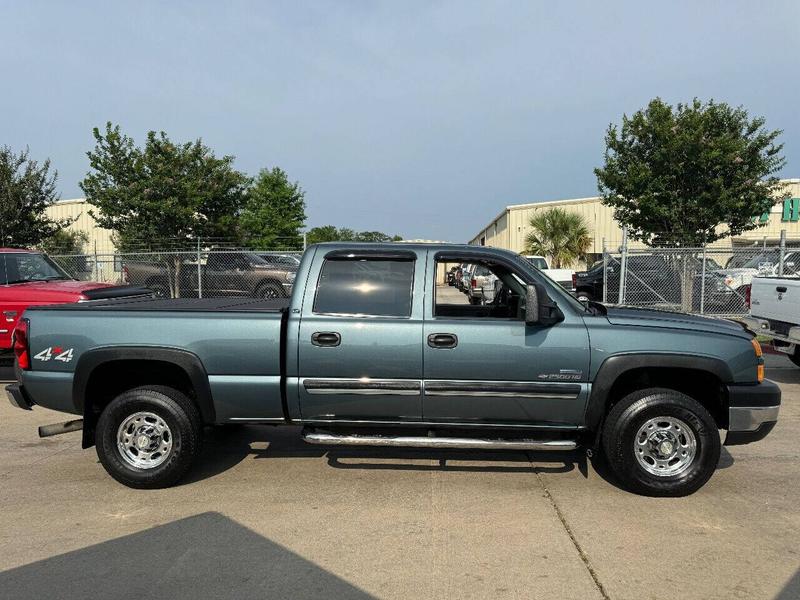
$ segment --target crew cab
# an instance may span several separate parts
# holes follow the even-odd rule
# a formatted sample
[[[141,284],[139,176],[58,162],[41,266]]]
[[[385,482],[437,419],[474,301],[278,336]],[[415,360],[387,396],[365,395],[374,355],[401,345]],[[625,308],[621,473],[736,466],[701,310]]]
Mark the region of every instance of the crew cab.
[[[712,476],[721,452],[720,430],[726,430],[726,445],[762,440],[777,423],[781,390],[765,378],[761,349],[753,335],[738,323],[674,313],[583,304],[516,253],[485,247],[432,244],[353,244],[341,242],[311,246],[303,255],[291,299],[204,298],[200,299],[126,299],[28,309],[14,332],[19,381],[7,388],[12,404],[24,409],[40,406],[79,416],[76,420],[40,429],[41,435],[82,428],[83,447],[95,446],[101,463],[112,477],[133,488],[167,487],[180,479],[199,455],[204,425],[239,423],[304,426],[302,437],[312,444],[567,451],[582,447],[592,454],[602,453],[622,485],[639,494],[680,496],[694,492]],[[436,280],[438,263],[480,264],[503,282],[491,302],[473,306]]]
[[[97,299],[146,293],[140,289],[103,283],[80,281],[74,279],[44,253],[36,251],[16,248],[0,248],[0,379],[7,379],[12,375],[12,332],[18,320],[26,308],[37,305],[71,303]]]

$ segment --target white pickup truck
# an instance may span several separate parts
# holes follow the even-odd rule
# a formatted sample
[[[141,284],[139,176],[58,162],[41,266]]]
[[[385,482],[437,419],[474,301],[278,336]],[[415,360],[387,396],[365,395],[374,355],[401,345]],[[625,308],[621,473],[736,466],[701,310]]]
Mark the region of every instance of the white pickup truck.
[[[575,270],[569,269],[550,269],[545,257],[536,255],[524,255],[524,258],[528,260],[531,264],[541,271],[551,279],[555,281],[565,289],[571,292],[575,291]]]
[[[800,366],[800,276],[791,277],[753,277],[750,292],[750,315],[744,319],[746,325],[757,334],[772,337],[775,349],[786,354],[796,365]]]

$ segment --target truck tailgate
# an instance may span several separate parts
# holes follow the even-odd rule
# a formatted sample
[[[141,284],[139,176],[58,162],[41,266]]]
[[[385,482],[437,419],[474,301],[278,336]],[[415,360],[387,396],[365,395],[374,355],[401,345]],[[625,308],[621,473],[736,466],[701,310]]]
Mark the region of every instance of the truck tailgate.
[[[752,316],[773,321],[778,321],[795,325],[800,323],[800,278],[756,277],[752,279],[751,298],[751,312]]]

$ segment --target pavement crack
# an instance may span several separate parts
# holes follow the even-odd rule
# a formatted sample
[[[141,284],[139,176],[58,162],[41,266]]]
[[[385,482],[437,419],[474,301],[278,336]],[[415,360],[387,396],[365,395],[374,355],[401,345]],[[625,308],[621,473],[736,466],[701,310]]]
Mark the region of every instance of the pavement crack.
[[[612,600],[601,582],[586,553],[583,549],[569,525],[564,515],[541,476],[541,474],[538,470],[534,469],[537,479],[549,502],[557,516],[562,526],[568,535],[580,558],[592,579],[601,596],[605,600]]]

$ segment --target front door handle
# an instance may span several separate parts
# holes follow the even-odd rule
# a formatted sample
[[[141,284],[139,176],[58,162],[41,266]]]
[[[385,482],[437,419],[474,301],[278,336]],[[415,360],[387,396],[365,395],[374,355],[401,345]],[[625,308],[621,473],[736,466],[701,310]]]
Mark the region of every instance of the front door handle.
[[[455,334],[447,333],[431,333],[427,339],[428,345],[433,348],[452,348],[456,347],[458,343],[458,339]]]
[[[787,291],[787,287],[785,286],[779,286],[775,288],[777,292],[782,293],[786,293]]]
[[[335,347],[340,345],[341,341],[341,335],[337,332],[314,332],[311,337],[311,341],[313,345],[323,347]]]

